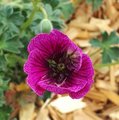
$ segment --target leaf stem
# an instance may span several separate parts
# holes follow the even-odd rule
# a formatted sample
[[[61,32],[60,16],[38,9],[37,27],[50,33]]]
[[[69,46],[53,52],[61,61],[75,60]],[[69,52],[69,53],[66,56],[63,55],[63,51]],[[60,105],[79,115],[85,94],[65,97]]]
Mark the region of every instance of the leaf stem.
[[[116,62],[104,64],[97,64],[93,67],[98,68],[99,68],[107,66],[109,67],[110,66],[119,64],[119,61]]]

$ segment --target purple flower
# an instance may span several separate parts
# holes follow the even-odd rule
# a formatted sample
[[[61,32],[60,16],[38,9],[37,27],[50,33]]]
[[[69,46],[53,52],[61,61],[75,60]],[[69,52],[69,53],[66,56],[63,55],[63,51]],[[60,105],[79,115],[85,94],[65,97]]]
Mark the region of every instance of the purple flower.
[[[35,92],[39,95],[42,95],[45,91],[45,90],[53,92],[57,94],[69,94],[70,97],[78,99],[79,98],[83,97],[89,90],[93,82],[92,78],[94,73],[91,60],[90,59],[87,55],[83,53],[81,49],[77,46],[65,35],[57,30],[52,30],[49,34],[43,33],[36,36],[31,40],[28,46],[28,50],[29,54],[28,59],[25,64],[24,67],[24,71],[28,74],[27,81],[28,84],[32,89]]]

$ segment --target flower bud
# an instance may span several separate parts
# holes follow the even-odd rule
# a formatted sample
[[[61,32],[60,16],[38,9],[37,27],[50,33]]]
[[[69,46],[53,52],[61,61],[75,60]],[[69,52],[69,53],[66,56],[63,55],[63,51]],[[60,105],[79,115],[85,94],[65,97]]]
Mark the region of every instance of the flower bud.
[[[50,20],[48,19],[43,19],[40,24],[40,31],[43,33],[49,33],[53,28],[53,26]]]

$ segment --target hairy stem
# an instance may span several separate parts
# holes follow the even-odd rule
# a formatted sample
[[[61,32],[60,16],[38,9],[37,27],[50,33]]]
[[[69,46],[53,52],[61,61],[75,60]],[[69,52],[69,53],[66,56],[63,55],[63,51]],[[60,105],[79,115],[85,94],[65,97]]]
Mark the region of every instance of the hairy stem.
[[[37,4],[38,0],[34,1],[36,0],[32,0],[33,8],[32,12],[31,13],[31,14],[27,20],[21,27],[21,32],[19,33],[22,33],[32,22],[35,14],[37,10]]]
[[[43,13],[45,19],[46,18],[47,20],[48,16],[47,13],[43,6],[41,5],[40,4],[39,8],[42,13]]]
[[[31,13],[31,14],[27,20],[21,27],[20,35],[23,31],[25,31],[28,26],[32,23],[35,13],[40,9],[41,13],[42,12],[44,16],[44,18],[48,18],[47,12],[45,10],[41,4],[38,8],[38,6],[39,0],[32,0],[33,8],[32,12]]]

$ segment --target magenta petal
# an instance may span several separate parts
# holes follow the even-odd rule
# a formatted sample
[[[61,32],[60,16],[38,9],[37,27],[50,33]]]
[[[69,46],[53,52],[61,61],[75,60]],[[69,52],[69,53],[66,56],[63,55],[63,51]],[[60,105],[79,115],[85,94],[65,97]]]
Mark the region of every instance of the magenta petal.
[[[79,79],[78,77],[76,78],[71,79],[73,80],[67,81],[66,81],[64,85],[61,86],[65,88],[67,89],[71,92],[77,92],[83,88],[84,88],[87,83],[87,80],[85,80]]]
[[[93,82],[92,78],[91,81],[89,78],[88,82],[84,88],[77,92],[71,92],[69,93],[70,97],[74,99],[78,99],[86,95],[86,94],[90,89]]]
[[[35,49],[39,49],[39,51],[42,51],[44,53],[50,55],[48,54],[52,55],[54,52],[54,51],[56,52],[60,50],[58,49],[63,49],[61,50],[67,49],[67,46],[68,48],[70,42],[71,42],[69,38],[57,31],[58,32],[53,32],[57,30],[53,30],[50,34],[46,34],[46,33],[39,34],[33,38],[30,42],[28,46],[28,52],[30,52]]]
[[[26,74],[28,74],[30,70],[30,68],[28,63],[27,61],[24,65],[23,69]]]
[[[44,79],[44,81],[41,77],[42,80],[38,82],[38,85],[43,88],[49,91],[53,92],[57,94],[65,94],[71,92],[77,92],[83,88],[84,88],[87,83],[87,81],[85,80],[79,80],[79,82],[74,84],[73,85],[70,81],[68,84],[68,82],[63,85],[57,85],[50,82],[48,81],[54,81],[49,79]]]
[[[69,66],[68,65],[69,69],[71,68],[75,68],[75,71],[78,71],[80,68],[82,64],[82,54],[83,54],[81,49],[77,46],[65,35],[57,30],[53,30],[50,34],[51,42],[55,52],[54,54],[62,51],[66,51],[67,55],[73,54],[71,57],[72,61],[73,59],[73,64]]]
[[[73,91],[73,88],[72,91],[74,92],[70,92],[70,96],[73,98],[78,98],[76,99],[80,98],[86,94],[90,88],[93,82],[92,78],[94,74],[94,73],[91,60],[90,59],[87,55],[83,54],[82,59],[82,65],[79,71],[78,72],[73,74],[72,76],[73,80],[71,80],[68,82],[65,83],[67,84],[65,85],[70,86],[69,84],[76,86],[77,86],[77,89]],[[80,86],[80,90],[79,88],[78,86]]]
[[[92,79],[92,78],[94,74],[93,66],[91,61],[89,57],[85,54],[83,54],[82,59],[82,65],[79,71],[78,72],[77,77],[81,79],[87,79],[85,80],[91,79]],[[76,77],[76,74],[75,75]]]
[[[44,91],[45,93],[45,89],[44,89],[39,86],[37,86],[38,78],[36,79],[37,78],[33,78],[29,76],[27,78],[27,83],[32,90],[38,95],[40,96],[43,95]]]
[[[90,83],[91,85],[93,81],[92,78],[94,73],[93,70],[92,63],[90,59],[87,55],[83,54],[82,59],[82,65],[79,71],[74,73],[73,73],[72,77],[73,78],[68,81],[66,81],[66,82],[63,86],[67,88],[69,87],[70,89],[70,86],[76,86],[76,88],[74,87],[76,89],[73,89],[73,87],[71,87],[71,91],[76,92],[80,91],[81,89],[85,88],[85,86],[89,85],[90,87]],[[89,79],[90,81],[88,84]]]
[[[53,92],[57,94],[67,94],[69,91],[65,88],[63,88],[59,86],[53,84],[49,84],[48,80],[44,81],[40,81],[39,80],[38,85],[44,89],[49,90],[47,91]]]
[[[75,68],[75,72],[77,72],[80,68],[82,64],[82,56],[83,54],[81,49],[72,42],[71,41],[71,45],[68,47],[67,52],[68,54],[72,54],[73,52],[72,59],[73,60],[75,64],[73,64]]]
[[[28,52],[30,52],[35,49],[40,49],[43,50],[47,48],[45,46],[40,45],[43,44],[41,43],[45,41],[45,42],[49,40],[49,35],[45,33],[42,33],[37,35],[33,38],[32,39],[29,44],[28,47]],[[44,47],[45,47],[46,48],[42,48]]]
[[[36,49],[32,51],[31,52],[28,58],[28,59],[24,65],[24,71],[28,74],[37,73],[42,75],[40,76],[42,77],[43,76],[42,73],[43,75],[46,71],[47,72],[48,69],[45,67],[45,59],[43,55],[42,57],[42,53],[39,53],[41,52],[37,49]]]
[[[52,30],[50,34],[50,40],[51,38],[50,43],[51,43],[50,47],[51,45],[53,49],[54,49],[55,53],[63,51],[67,50],[71,42],[71,41],[67,36],[56,30]],[[60,50],[61,51],[59,51],[59,50]]]
[[[26,62],[24,66],[24,70],[28,75],[27,79],[27,83],[31,88],[31,89],[37,93],[38,95],[42,95],[45,90],[40,87],[37,87],[37,83],[41,80],[41,76],[42,78],[46,73],[47,75],[47,68],[45,68],[43,61],[43,59],[41,59],[41,55],[38,49],[35,49],[31,51],[27,61]]]

